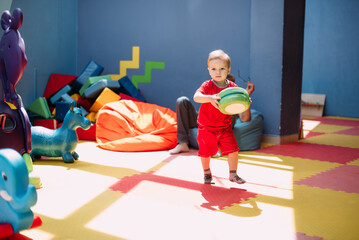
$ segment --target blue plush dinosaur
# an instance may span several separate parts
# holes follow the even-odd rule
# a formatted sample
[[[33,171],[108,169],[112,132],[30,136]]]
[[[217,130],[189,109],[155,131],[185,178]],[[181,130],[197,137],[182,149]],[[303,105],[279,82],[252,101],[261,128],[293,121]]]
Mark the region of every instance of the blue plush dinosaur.
[[[86,130],[90,128],[91,123],[90,120],[84,117],[80,108],[74,107],[71,103],[70,109],[67,113],[64,119],[63,123],[60,128],[56,129],[49,129],[44,127],[38,126],[31,126],[31,140],[32,148],[31,155],[34,159],[42,157],[40,156],[55,157],[62,157],[65,163],[72,163],[78,159],[79,155],[75,152],[78,142],[78,137],[76,131],[77,128],[80,127]]]
[[[33,222],[34,217],[33,213],[30,209],[37,201],[37,195],[35,187],[29,183],[28,171],[24,160],[18,152],[10,148],[0,149],[0,171],[1,175],[0,180],[0,224],[11,224],[14,233],[30,228]]]

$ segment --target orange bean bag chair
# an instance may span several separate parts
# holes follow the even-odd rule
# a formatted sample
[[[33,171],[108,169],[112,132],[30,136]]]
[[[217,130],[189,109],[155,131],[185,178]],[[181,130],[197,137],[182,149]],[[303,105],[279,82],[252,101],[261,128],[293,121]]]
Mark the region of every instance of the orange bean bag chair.
[[[177,143],[177,128],[176,113],[170,109],[153,104],[143,102],[127,100],[119,100],[121,101],[112,102],[103,106],[99,111],[96,123],[96,140],[100,148],[116,151],[128,152],[149,151],[166,150],[175,147]]]

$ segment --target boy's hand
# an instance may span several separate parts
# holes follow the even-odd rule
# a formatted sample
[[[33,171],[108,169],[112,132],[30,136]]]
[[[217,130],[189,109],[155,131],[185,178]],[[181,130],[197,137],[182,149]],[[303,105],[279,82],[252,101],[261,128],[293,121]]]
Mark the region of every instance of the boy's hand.
[[[220,105],[218,101],[218,100],[222,99],[216,94],[212,95],[207,96],[209,97],[209,101],[215,108],[219,109],[219,105]]]
[[[255,89],[255,85],[253,83],[249,82],[247,82],[247,86],[246,90],[250,96],[254,91]]]

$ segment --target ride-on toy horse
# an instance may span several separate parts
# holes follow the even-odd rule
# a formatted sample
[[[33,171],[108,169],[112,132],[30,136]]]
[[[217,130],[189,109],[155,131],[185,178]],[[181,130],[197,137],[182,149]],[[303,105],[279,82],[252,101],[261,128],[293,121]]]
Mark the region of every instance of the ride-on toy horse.
[[[78,159],[79,155],[75,152],[78,142],[78,137],[76,131],[77,128],[80,127],[87,131],[90,128],[91,124],[90,120],[84,117],[81,108],[75,107],[71,103],[70,109],[67,113],[62,124],[60,128],[56,129],[50,129],[40,126],[35,126],[31,127],[31,133],[32,149],[31,156],[35,159],[42,157],[40,156],[55,157],[61,157],[65,163],[72,163]]]

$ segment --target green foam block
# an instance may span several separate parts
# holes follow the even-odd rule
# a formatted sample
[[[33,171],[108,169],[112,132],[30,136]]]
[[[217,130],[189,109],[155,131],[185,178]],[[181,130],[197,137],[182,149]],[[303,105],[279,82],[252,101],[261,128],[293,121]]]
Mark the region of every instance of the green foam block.
[[[100,80],[104,79],[108,80],[112,80],[110,76],[111,75],[102,75],[104,76],[99,76],[89,77],[80,89],[79,92],[80,95],[83,96],[84,92],[87,88]]]
[[[32,112],[46,119],[48,119],[52,117],[49,107],[47,103],[46,98],[42,97],[40,97],[38,98],[26,108],[27,110]]]

